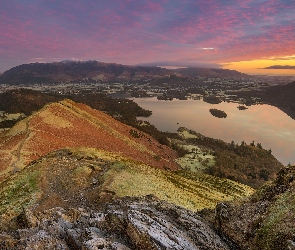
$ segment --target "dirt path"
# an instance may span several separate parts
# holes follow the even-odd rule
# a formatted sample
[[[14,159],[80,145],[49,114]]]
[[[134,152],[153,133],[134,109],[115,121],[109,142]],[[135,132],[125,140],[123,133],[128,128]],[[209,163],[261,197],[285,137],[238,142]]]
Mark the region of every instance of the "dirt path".
[[[15,155],[16,159],[13,161],[12,161],[11,165],[13,168],[12,173],[14,174],[16,172],[22,170],[17,166],[20,161],[21,163],[21,152],[27,139],[29,138],[30,134],[29,125],[30,119],[28,119],[25,123],[25,130],[21,132],[24,133],[26,136],[20,143],[16,151]]]

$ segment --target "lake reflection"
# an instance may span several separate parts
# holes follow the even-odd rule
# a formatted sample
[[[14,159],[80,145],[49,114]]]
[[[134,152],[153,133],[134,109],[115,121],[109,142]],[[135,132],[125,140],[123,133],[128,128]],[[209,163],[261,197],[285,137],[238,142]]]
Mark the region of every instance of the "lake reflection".
[[[153,114],[150,118],[141,118],[148,121],[162,131],[176,132],[179,127],[183,126],[196,131],[204,135],[229,142],[234,141],[239,143],[244,140],[248,144],[254,140],[255,143],[260,142],[265,149],[271,149],[274,156],[286,166],[288,163],[295,164],[295,121],[276,107],[268,105],[259,105],[249,106],[247,110],[239,110],[237,103],[229,103],[223,102],[219,104],[212,104],[206,103],[200,100],[189,100],[183,101],[179,100],[167,101],[159,101],[155,98],[138,98],[132,99],[142,107],[153,111]],[[227,112],[227,118],[223,119],[212,116],[209,111],[210,108],[216,108]]]

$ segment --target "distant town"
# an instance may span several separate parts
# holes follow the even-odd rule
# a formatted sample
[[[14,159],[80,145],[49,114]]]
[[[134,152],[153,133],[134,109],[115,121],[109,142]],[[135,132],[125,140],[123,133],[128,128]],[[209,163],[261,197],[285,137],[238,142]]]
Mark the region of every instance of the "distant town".
[[[86,81],[57,83],[47,83],[19,84],[15,85],[9,84],[0,84],[0,93],[19,88],[38,90],[44,93],[50,93],[62,95],[79,95],[85,93],[103,93],[116,98],[129,98],[133,97],[137,98],[146,97],[156,97],[163,100],[171,100],[175,98],[183,100],[192,99],[200,99],[206,96],[214,96],[224,101],[235,102],[245,104],[250,101],[252,103],[260,103],[259,98],[255,97],[245,100],[245,98],[238,97],[238,93],[250,91],[262,91],[266,87],[285,84],[293,80],[291,77],[278,77],[257,76],[253,77],[238,78],[230,77],[226,78],[199,77],[196,84],[173,84],[163,81],[156,84],[147,80],[136,81],[104,82],[98,81],[96,82],[85,79]]]

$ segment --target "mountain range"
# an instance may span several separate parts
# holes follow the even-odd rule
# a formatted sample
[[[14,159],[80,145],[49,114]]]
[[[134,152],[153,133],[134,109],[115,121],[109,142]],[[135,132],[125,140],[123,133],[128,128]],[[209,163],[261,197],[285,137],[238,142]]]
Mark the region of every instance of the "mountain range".
[[[121,64],[106,63],[94,61],[79,62],[73,61],[67,62],[45,63],[35,63],[19,65],[3,73],[0,77],[0,83],[11,84],[49,83],[63,82],[96,81],[100,82],[138,80],[170,76],[171,71],[162,68],[154,67],[133,66],[119,65]]]
[[[173,76],[177,77],[184,81],[189,80],[188,77],[246,77],[247,75],[233,70],[196,68],[190,68],[174,70],[170,70],[158,67],[136,66],[130,66],[111,63],[107,63],[95,61],[78,62],[74,61],[65,62],[47,63],[37,63],[25,64],[14,67],[0,75],[0,84],[22,84],[45,83],[70,82],[90,81],[99,82],[129,81],[150,80],[150,81]]]

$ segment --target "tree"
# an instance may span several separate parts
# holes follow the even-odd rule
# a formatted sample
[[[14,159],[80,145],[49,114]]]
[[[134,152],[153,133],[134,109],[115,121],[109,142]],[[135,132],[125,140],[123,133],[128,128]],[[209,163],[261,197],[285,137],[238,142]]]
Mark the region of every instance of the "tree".
[[[262,143],[257,143],[257,147],[260,149],[262,149],[263,148],[261,144]]]

